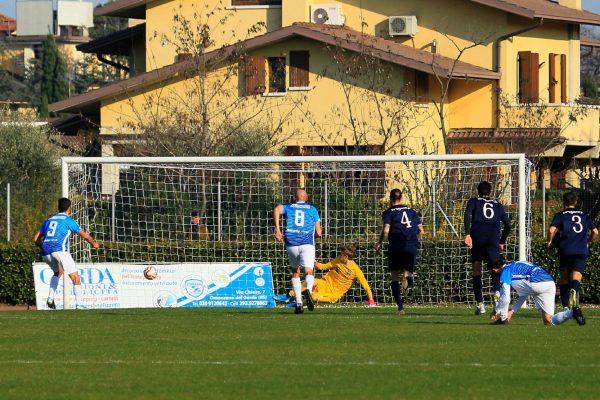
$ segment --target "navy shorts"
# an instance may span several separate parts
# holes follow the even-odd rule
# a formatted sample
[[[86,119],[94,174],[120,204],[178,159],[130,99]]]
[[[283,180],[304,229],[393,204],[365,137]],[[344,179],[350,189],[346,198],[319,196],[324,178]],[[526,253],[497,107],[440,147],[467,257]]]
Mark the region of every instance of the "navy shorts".
[[[500,257],[500,248],[498,243],[473,243],[473,246],[471,250],[472,262],[479,262],[483,261],[488,262],[492,260]]]
[[[413,273],[415,269],[416,261],[416,252],[406,251],[400,251],[396,250],[392,251],[388,250],[388,266],[389,270],[404,270]]]
[[[583,274],[585,269],[585,264],[587,260],[588,256],[578,255],[572,256],[574,255],[565,255],[559,254],[559,269],[562,270],[575,271],[579,272]]]

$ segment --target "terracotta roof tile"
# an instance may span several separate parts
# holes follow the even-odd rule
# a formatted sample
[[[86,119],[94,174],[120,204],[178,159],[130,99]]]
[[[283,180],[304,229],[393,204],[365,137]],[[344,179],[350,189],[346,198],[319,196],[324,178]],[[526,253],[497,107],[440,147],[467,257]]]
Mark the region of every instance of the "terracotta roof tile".
[[[500,142],[504,142],[508,140],[515,141],[555,140],[558,144],[565,139],[561,137],[559,128],[502,128],[498,129],[478,128],[465,128],[463,129],[456,129],[448,131],[448,140],[455,143],[460,142],[466,142],[470,143],[479,142],[487,143]]]

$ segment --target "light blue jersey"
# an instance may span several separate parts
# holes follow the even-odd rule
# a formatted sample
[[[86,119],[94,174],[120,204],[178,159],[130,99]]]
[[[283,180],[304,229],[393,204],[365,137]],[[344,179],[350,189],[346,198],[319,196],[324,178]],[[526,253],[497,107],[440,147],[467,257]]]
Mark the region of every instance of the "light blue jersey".
[[[42,244],[42,255],[47,255],[54,252],[65,251],[69,252],[69,237],[71,233],[77,234],[81,229],[78,223],[74,219],[63,213],[59,213],[50,218],[45,221],[40,229],[40,233],[45,237]]]
[[[285,241],[286,246],[315,245],[314,237],[315,225],[320,219],[317,209],[313,206],[304,202],[298,202],[296,203],[283,205],[283,216],[286,220]]]
[[[553,277],[546,271],[542,268],[532,263],[520,261],[515,261],[506,265],[502,270],[500,276],[500,282],[510,285],[515,281],[522,280],[526,280],[532,283],[541,282],[554,281]]]

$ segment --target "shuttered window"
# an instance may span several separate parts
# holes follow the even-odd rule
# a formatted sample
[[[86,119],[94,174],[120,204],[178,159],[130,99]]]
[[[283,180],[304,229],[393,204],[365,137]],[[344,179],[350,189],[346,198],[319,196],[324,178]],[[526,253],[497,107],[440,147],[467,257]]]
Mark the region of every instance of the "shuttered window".
[[[556,54],[551,53],[549,56],[549,103],[557,103],[557,85],[559,82],[557,74],[556,62],[557,58]]]
[[[415,71],[415,101],[418,103],[429,103],[429,77],[427,73],[420,71]]]
[[[290,81],[289,83],[290,87],[309,87],[309,51],[290,51],[290,66],[289,70],[290,74]]]
[[[248,56],[245,60],[245,66],[244,70],[245,76],[245,95],[254,95],[264,93],[266,89],[265,82],[265,58],[261,56]]]
[[[231,5],[234,6],[239,6],[258,5],[280,5],[282,4],[282,0],[231,0]]]
[[[281,93],[286,91],[286,68],[285,57],[268,57],[269,73],[269,93]]]
[[[561,86],[561,103],[567,103],[568,99],[567,92],[567,64],[566,55],[562,54],[560,57],[561,61],[560,63],[561,69],[560,88]]]
[[[519,74],[519,103],[539,103],[539,54],[528,51],[518,52]]]
[[[567,68],[566,55],[550,54],[549,57],[549,103],[555,103],[559,102],[564,103],[568,102],[567,93]]]

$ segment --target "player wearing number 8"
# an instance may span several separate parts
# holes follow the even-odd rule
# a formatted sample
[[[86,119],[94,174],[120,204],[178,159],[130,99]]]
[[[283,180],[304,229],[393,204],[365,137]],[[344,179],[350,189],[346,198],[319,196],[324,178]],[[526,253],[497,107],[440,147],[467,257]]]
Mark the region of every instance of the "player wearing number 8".
[[[511,228],[510,220],[501,203],[491,198],[492,185],[488,182],[484,181],[477,186],[478,197],[469,199],[465,210],[464,219],[465,236],[464,241],[466,245],[471,251],[473,267],[472,278],[474,295],[477,303],[475,314],[480,315],[485,313],[483,298],[482,264],[484,260],[487,264],[492,260],[501,258],[499,253],[503,250]],[[492,280],[496,298],[499,299],[500,287],[500,278],[498,274],[492,272]],[[500,221],[504,227],[501,236],[499,227]]]
[[[551,223],[548,234],[548,247],[550,248],[557,244],[560,263],[560,272],[559,287],[562,306],[572,308],[579,305],[579,293],[586,260],[589,254],[589,244],[598,236],[598,231],[589,215],[580,210],[576,209],[577,201],[577,195],[573,192],[568,192],[563,196],[564,210],[555,214]]]
[[[285,240],[286,249],[292,270],[292,285],[296,299],[296,305],[295,314],[303,314],[303,306],[302,295],[305,299],[310,312],[314,309],[312,294],[314,279],[313,269],[315,258],[315,236],[321,237],[321,226],[320,219],[317,209],[312,205],[308,203],[308,196],[305,190],[298,189],[295,196],[295,203],[276,206],[274,210],[275,238],[279,241]],[[306,289],[302,291],[300,275],[300,268],[304,268]],[[286,222],[285,237],[280,228],[280,219],[282,215]]]

